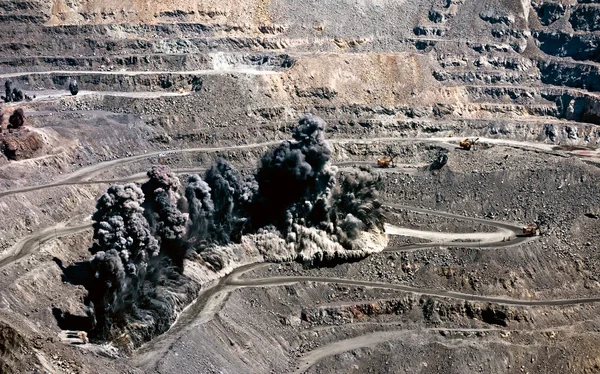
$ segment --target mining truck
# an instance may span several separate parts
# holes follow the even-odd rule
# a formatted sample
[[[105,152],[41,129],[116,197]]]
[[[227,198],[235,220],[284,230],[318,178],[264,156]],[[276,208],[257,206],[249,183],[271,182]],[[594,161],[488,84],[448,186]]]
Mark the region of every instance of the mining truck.
[[[538,226],[537,225],[532,223],[533,224],[530,224],[525,227],[523,227],[523,235],[526,236],[535,236],[537,233]]]

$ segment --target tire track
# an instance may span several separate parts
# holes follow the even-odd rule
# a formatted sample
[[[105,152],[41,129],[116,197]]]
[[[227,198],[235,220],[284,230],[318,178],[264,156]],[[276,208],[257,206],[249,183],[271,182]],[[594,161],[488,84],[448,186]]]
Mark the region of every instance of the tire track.
[[[600,297],[541,300],[523,300],[463,293],[453,291],[430,289],[397,284],[330,277],[299,276],[240,279],[243,274],[267,264],[251,264],[236,269],[212,286],[205,289],[194,302],[183,311],[170,330],[138,349],[134,357],[134,364],[147,370],[154,369],[156,365],[175,343],[189,330],[199,325],[210,322],[223,306],[229,295],[236,290],[244,288],[254,288],[273,287],[304,282],[310,282],[326,284],[339,284],[381,289],[385,289],[424,295],[468,301],[485,302],[515,306],[565,306],[600,302]],[[12,247],[0,261],[0,269],[13,262],[33,253],[40,244],[56,238],[83,232],[91,228],[91,222],[75,226],[67,226],[60,224],[24,238]],[[396,204],[384,204],[391,207],[411,210],[418,213],[424,213],[484,223],[516,232],[521,228],[517,225],[478,218],[465,217],[452,213],[433,211]],[[385,251],[404,250],[408,247],[431,248],[439,244],[424,243],[422,244],[386,249]],[[312,363],[307,368],[324,357],[322,353],[316,352],[308,358],[305,365]],[[518,238],[510,242],[485,243],[495,247],[508,247],[516,244]],[[468,244],[481,245],[477,243],[448,243],[445,247],[464,247]],[[340,345],[333,345],[329,355],[338,353]],[[386,340],[397,335],[384,335]],[[522,238],[521,242],[530,238]]]
[[[35,249],[40,247],[43,244],[51,240],[70,235],[72,235],[86,231],[92,227],[92,223],[87,223],[75,226],[66,226],[63,223],[47,228],[35,234],[23,238],[0,256],[0,270],[1,270],[8,265],[25,257],[35,252]]]
[[[502,305],[519,306],[563,306],[594,303],[600,302],[600,297],[564,299],[536,300],[525,300],[477,295],[445,290],[439,290],[408,286],[407,285],[368,281],[329,277],[293,276],[287,277],[278,277],[247,279],[229,279],[225,285],[236,286],[239,288],[258,287],[268,287],[286,285],[295,283],[308,282],[329,284],[330,283],[380,289],[396,290],[405,292],[437,297],[456,299],[465,301],[484,302],[488,302]]]
[[[43,185],[31,186],[7,190],[0,192],[0,198],[19,193],[31,192],[54,187],[73,185],[79,185],[105,183],[101,181],[95,181],[89,180],[94,176],[110,168],[157,156],[181,153],[191,153],[195,152],[214,153],[219,151],[252,149],[271,146],[281,144],[280,140],[250,144],[220,147],[199,147],[170,150],[155,151],[142,154],[98,163],[78,170],[70,174],[66,177],[58,181]],[[442,143],[457,146],[457,139],[444,137],[433,137],[429,138],[423,137],[404,138],[386,137],[381,138],[361,139],[329,139],[330,142],[336,144],[346,144],[350,143],[361,144],[385,143],[389,142],[406,143],[414,142],[435,143]],[[548,152],[552,152],[554,146],[547,144],[527,142],[479,137],[479,142],[484,143],[497,144],[501,145],[527,147],[542,150]],[[356,164],[361,164],[359,160]],[[344,162],[341,164],[346,164],[349,162]]]
[[[450,247],[473,248],[505,248],[518,245],[534,239],[535,237],[522,236],[522,226],[509,222],[505,222],[482,218],[462,216],[458,214],[441,211],[437,211],[386,202],[384,205],[391,208],[396,209],[408,210],[416,213],[425,214],[429,214],[452,219],[465,220],[490,226],[494,226],[502,231],[510,232],[515,237],[507,236],[508,241],[482,242],[464,242],[456,241],[437,243],[420,243],[401,246],[394,246],[384,249],[384,252],[412,252],[417,250],[430,248],[438,246]]]
[[[209,75],[232,74],[259,75],[279,75],[283,72],[272,70],[244,69],[205,69],[201,70],[194,70],[188,71],[184,70],[176,71],[128,71],[124,70],[104,71],[100,70],[96,71],[88,70],[57,70],[34,72],[20,72],[0,74],[0,79],[7,79],[27,76],[44,75],[66,75],[71,76],[94,75],[106,75],[113,76],[117,75],[130,76],[157,75]]]
[[[332,283],[382,289],[386,289],[444,298],[518,306],[565,306],[600,302],[600,297],[540,300],[522,300],[491,296],[476,295],[444,290],[429,289],[396,284],[330,277],[318,277],[298,276],[249,279],[240,279],[241,275],[261,264],[255,264],[237,269],[211,287],[204,290],[192,305],[184,310],[169,331],[140,348],[136,353],[134,361],[137,365],[146,369],[155,368],[156,364],[187,331],[203,323],[209,323],[222,307],[230,294],[234,291],[243,288],[255,288],[272,287],[303,282],[310,282],[328,284]],[[108,161],[80,169],[59,181],[45,185],[33,186],[0,192],[0,197],[24,192],[40,190],[46,188],[70,185],[105,183],[139,180],[145,178],[145,173],[139,173],[123,178],[105,181],[94,181],[89,179],[101,172],[118,165],[122,165],[162,154],[169,154],[189,152],[213,152],[236,149],[250,149],[275,145],[281,141],[272,141],[263,143],[226,147],[203,147],[164,151],[157,151],[130,157]],[[77,226],[66,226],[60,224],[27,237],[16,243],[0,261],[0,269],[34,252],[37,246],[54,238],[82,232],[90,228],[92,224],[84,224]],[[514,233],[517,238],[508,242],[491,242],[487,243],[459,242],[444,243],[444,247],[484,247],[493,248],[514,246],[531,239],[518,236],[522,228],[515,224],[470,217],[395,204],[385,204],[392,208],[409,210],[417,213],[432,214],[455,219],[468,220],[494,226]],[[457,139],[447,138],[377,138],[368,140],[352,139],[332,139],[332,143],[344,144],[350,142],[368,144],[379,142],[400,142],[404,143],[417,141],[455,144]],[[550,151],[552,146],[541,144],[480,138],[480,142],[525,146]],[[385,251],[407,251],[437,247],[440,243],[424,243],[406,246],[386,248]],[[205,168],[179,169],[180,172],[198,172]],[[315,353],[315,357],[322,357]]]
[[[93,181],[89,181],[90,178],[106,170],[117,166],[124,165],[137,161],[157,156],[170,154],[199,152],[212,153],[221,151],[232,150],[249,149],[272,146],[280,143],[280,141],[271,141],[267,142],[244,145],[240,145],[224,147],[202,147],[173,150],[168,150],[149,152],[144,154],[117,159],[98,163],[78,170],[72,173],[68,176],[59,181],[43,185],[24,187],[0,192],[0,197],[8,196],[19,193],[36,191],[53,187],[57,187],[71,185],[94,184],[104,182]]]

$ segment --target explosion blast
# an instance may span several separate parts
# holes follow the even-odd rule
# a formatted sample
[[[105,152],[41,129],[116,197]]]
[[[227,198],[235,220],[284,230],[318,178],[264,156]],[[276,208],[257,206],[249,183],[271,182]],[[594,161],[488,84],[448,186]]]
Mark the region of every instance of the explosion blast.
[[[228,262],[223,249],[243,241],[253,243],[265,261],[300,261],[309,265],[364,257],[386,246],[381,205],[376,199],[380,179],[365,168],[343,173],[329,163],[333,147],[325,139],[325,123],[321,118],[309,115],[301,119],[293,135],[294,141],[285,141],[262,157],[256,174],[244,177],[227,161],[220,159],[203,176],[190,175],[182,196],[180,180],[166,166],[153,167],[148,173],[149,180],[140,187],[136,184],[114,185],[97,201],[97,211],[94,215],[94,244],[90,250],[94,256],[91,262],[95,280],[89,288],[89,309],[95,326],[89,335],[96,340],[113,339],[124,330],[129,331],[134,346],[166,330],[174,320],[177,307],[182,307],[190,299],[180,295],[196,295],[200,287],[183,274],[185,259],[202,261],[217,272]],[[144,331],[132,334],[133,323],[145,326]]]

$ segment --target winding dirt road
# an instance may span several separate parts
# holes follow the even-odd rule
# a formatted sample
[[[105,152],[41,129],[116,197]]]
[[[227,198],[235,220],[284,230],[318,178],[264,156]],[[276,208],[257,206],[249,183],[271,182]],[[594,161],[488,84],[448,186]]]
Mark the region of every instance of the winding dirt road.
[[[238,289],[252,287],[271,287],[302,282],[329,283],[393,290],[445,298],[519,306],[556,306],[573,305],[600,302],[600,297],[542,300],[522,300],[493,296],[486,296],[443,290],[427,289],[405,285],[330,277],[318,277],[298,276],[259,278],[255,279],[241,278],[247,272],[265,264],[254,264],[239,268],[202,292],[193,304],[184,310],[169,331],[143,346],[135,354],[133,363],[147,371],[155,370],[157,364],[169,351],[172,346],[188,331],[199,325],[210,322],[221,309],[232,292]],[[482,247],[493,248],[513,246],[533,239],[516,236],[520,233],[521,227],[511,223],[494,221],[481,218],[468,217],[446,212],[441,212],[395,204],[386,204],[391,208],[408,210],[418,213],[437,215],[453,219],[468,220],[496,227],[499,231],[490,233],[478,233],[477,238],[464,234],[447,234],[390,227],[390,234],[405,234],[433,239],[438,242],[387,248],[384,251],[408,251],[436,247],[440,247],[440,239],[444,247]],[[213,152],[238,149],[248,149],[271,146],[280,143],[280,140],[262,143],[227,147],[203,147],[153,152],[104,162],[77,170],[59,181],[44,185],[27,187],[0,192],[0,197],[52,187],[81,184],[106,183],[145,180],[145,173],[138,173],[127,177],[105,181],[90,179],[109,168],[164,154],[170,154],[184,152]],[[76,226],[67,226],[60,224],[24,238],[8,250],[0,260],[0,269],[11,263],[32,253],[43,243],[58,237],[82,232],[91,228],[90,222]],[[390,331],[384,334],[378,333],[378,337],[361,337],[335,343],[325,350],[314,351],[301,359],[301,368],[307,369],[322,358],[363,346],[397,338],[401,332]],[[367,140],[345,139],[333,139],[332,143],[340,143],[413,142],[417,141],[445,143],[455,145],[457,139],[447,138],[377,138]],[[551,151],[552,145],[504,140],[480,138],[480,142],[522,146]],[[178,173],[199,172],[206,168],[175,169]],[[500,236],[510,235],[514,237],[509,241],[500,241]],[[480,242],[463,242],[456,240],[480,239]]]
[[[92,181],[91,178],[100,173],[114,167],[157,156],[170,154],[199,152],[212,153],[221,151],[251,149],[276,145],[282,142],[278,140],[252,144],[218,147],[198,147],[169,150],[155,151],[133,156],[116,159],[99,163],[89,166],[80,169],[55,182],[42,185],[22,187],[3,191],[0,192],[0,197],[9,196],[14,194],[34,191],[61,186],[106,183],[102,181]],[[360,144],[369,144],[390,142],[405,143],[413,142],[436,143],[442,143],[457,146],[457,139],[444,137],[438,137],[426,138],[422,137],[406,138],[382,137],[384,138],[358,139],[330,139],[330,143],[345,144],[351,143]],[[513,146],[518,146],[552,152],[554,146],[549,144],[536,143],[532,142],[524,142],[502,139],[496,139],[479,137],[479,143],[486,143]],[[359,164],[362,162],[344,162],[340,164],[347,164],[354,163]],[[110,182],[121,181],[121,179],[115,179]]]
[[[479,233],[474,239],[483,239],[483,241],[467,242],[460,239],[466,239],[468,234],[460,234],[442,233],[434,232],[437,238],[437,242],[412,244],[401,246],[391,246],[385,249],[384,252],[409,252],[441,245],[448,247],[477,248],[489,248],[510,247],[515,246],[534,239],[535,238],[522,236],[522,226],[513,223],[474,217],[468,217],[452,213],[440,211],[434,211],[426,209],[391,203],[384,204],[390,208],[406,210],[422,214],[429,214],[447,218],[465,220],[495,227],[499,230],[491,233]],[[402,235],[409,232],[402,228],[398,233]],[[392,235],[397,228],[393,227],[388,233]],[[411,230],[416,232],[412,234],[419,235],[419,230]],[[423,237],[423,234],[416,237]],[[502,232],[502,236],[497,234]]]
[[[397,340],[415,333],[415,330],[394,330],[392,331],[380,331],[362,335],[355,337],[334,342],[310,351],[307,355],[303,356],[294,374],[300,374],[304,372],[321,360],[328,357],[353,350],[370,346],[394,340]]]
[[[477,295],[451,291],[419,288],[405,285],[330,277],[315,277],[301,276],[258,278],[240,278],[245,274],[257,268],[269,264],[254,264],[238,268],[211,287],[203,291],[195,303],[182,312],[178,320],[169,331],[138,349],[134,356],[134,363],[146,372],[156,372],[158,364],[176,342],[184,336],[187,331],[201,324],[209,323],[220,310],[231,293],[240,288],[273,287],[303,282],[310,282],[327,284],[331,283],[400,291],[430,296],[517,306],[552,306],[571,305],[600,302],[600,298],[555,299],[551,300],[522,300],[500,297]],[[399,336],[397,331],[384,334],[378,333],[379,337],[369,338],[359,338],[333,343],[325,349],[313,351],[300,360],[300,372],[305,370],[323,358],[361,347],[395,339]],[[479,218],[472,218],[446,212],[434,211],[395,204],[385,204],[390,207],[409,210],[419,213],[435,215],[487,224],[516,235],[521,232],[521,227],[514,224]],[[517,237],[510,241],[489,242],[484,245],[491,247],[508,247],[533,239]],[[445,244],[446,247],[483,246],[479,243],[454,242]],[[417,250],[411,246],[388,248],[384,251],[404,251],[408,249]],[[425,243],[416,245],[421,249],[436,247],[439,243]]]
[[[564,306],[600,302],[600,297],[544,300],[523,300],[492,296],[487,296],[443,290],[421,288],[398,284],[329,277],[292,276],[287,277],[251,278],[240,278],[247,272],[269,264],[251,264],[237,269],[228,275],[220,279],[217,283],[201,292],[196,301],[184,310],[169,331],[136,350],[133,362],[148,372],[156,369],[157,364],[169,351],[171,346],[188,331],[201,324],[209,323],[221,309],[232,292],[238,289],[252,287],[273,287],[303,282],[330,284],[330,283],[400,291],[430,296],[517,306]],[[7,265],[32,253],[43,243],[58,237],[79,233],[91,229],[91,224],[88,223],[76,226],[66,226],[62,224],[48,228],[36,234],[24,238],[10,249],[0,261],[0,269]],[[370,335],[337,342],[312,352],[302,358],[300,369],[305,370],[323,358],[354,349],[398,338],[402,332],[378,333],[376,337]],[[386,204],[390,207],[409,210],[419,213],[435,215],[463,220],[469,220],[493,226],[501,230],[519,233],[520,227],[510,223],[500,222],[479,218],[471,218],[451,213],[434,211],[395,204]],[[514,245],[530,238],[517,238],[507,242],[485,242],[486,246],[505,247]],[[455,242],[444,245],[448,247],[463,247],[472,243]],[[439,246],[439,242],[418,244],[419,248],[428,248]],[[404,251],[406,247],[387,248],[386,251]],[[460,234],[448,234],[453,237]],[[494,235],[494,233],[483,233],[489,235]]]
[[[31,96],[35,95],[36,97],[30,103],[48,102],[63,98],[79,98],[85,96],[106,96],[123,97],[141,99],[153,99],[167,97],[174,97],[187,96],[191,93],[187,92],[181,93],[177,92],[159,91],[137,91],[133,92],[119,91],[91,91],[83,90],[78,92],[77,96],[73,96],[70,91],[62,90],[46,90],[42,91],[26,91],[26,93]],[[12,102],[5,104],[9,107],[14,107],[21,106],[23,102]]]
[[[203,291],[194,304],[183,311],[177,321],[169,331],[139,348],[133,358],[134,364],[147,372],[157,372],[157,365],[170,350],[173,345],[189,331],[199,325],[209,323],[224,305],[229,295],[234,291],[241,288],[274,287],[303,282],[308,282],[328,284],[334,283],[339,284],[401,291],[436,297],[452,298],[466,301],[487,302],[516,306],[564,306],[600,302],[600,297],[594,298],[561,299],[545,300],[522,300],[499,297],[492,297],[442,290],[426,289],[396,284],[329,277],[312,277],[304,276],[282,277],[274,277],[253,279],[240,278],[246,273],[257,268],[269,264],[254,264],[239,268],[220,280],[217,284]],[[300,360],[300,368],[298,372],[302,372],[323,358],[358,348],[396,339],[400,336],[397,332],[377,332],[377,338],[369,339],[370,335],[355,338],[334,343],[311,352]],[[508,244],[503,242],[496,244],[501,245]]]
[[[87,223],[75,226],[66,226],[62,223],[55,226],[50,227],[22,239],[1,255],[0,260],[0,271],[6,266],[33,253],[43,244],[51,240],[61,237],[75,234],[86,231],[92,227],[92,223]]]
[[[238,69],[210,69],[187,71],[134,71],[118,70],[104,71],[100,70],[96,71],[90,70],[60,70],[33,72],[20,72],[0,74],[0,79],[4,80],[5,79],[27,76],[38,75],[64,75],[74,77],[84,75],[118,75],[131,76],[154,75],[209,75],[232,74],[261,75],[272,75],[283,74],[279,71],[269,70],[262,70],[246,68],[240,68]]]
[[[225,284],[231,286],[237,286],[238,288],[275,286],[288,285],[294,283],[306,282],[321,283],[332,283],[344,285],[358,286],[381,289],[395,290],[423,295],[456,299],[465,301],[488,302],[505,305],[520,306],[561,306],[593,303],[600,302],[600,297],[586,298],[562,299],[540,300],[523,300],[499,297],[493,297],[442,290],[428,289],[397,284],[347,279],[342,278],[326,277],[292,276],[288,277],[275,277],[252,279],[229,279]]]
[[[220,279],[218,282],[202,291],[197,298],[191,305],[184,309],[175,322],[167,332],[146,343],[137,349],[132,359],[135,366],[142,368],[146,372],[153,370],[159,362],[170,350],[175,343],[190,330],[201,324],[209,323],[223,306],[229,296],[237,287],[228,286],[227,283],[231,278],[235,279],[250,271],[269,264],[251,264],[238,268],[228,275]]]
[[[490,233],[483,232],[465,233],[452,233],[432,231],[426,231],[413,229],[387,224],[385,226],[385,231],[390,235],[406,236],[430,240],[430,244],[436,243],[455,242],[466,240],[483,244],[488,243],[494,243],[499,241],[506,237],[510,237],[513,233],[508,230],[502,230]]]
[[[97,183],[105,183],[100,181],[90,181],[89,179],[102,172],[110,168],[157,156],[179,153],[200,152],[210,153],[228,150],[232,150],[249,149],[272,146],[280,143],[280,141],[265,142],[246,145],[240,145],[224,147],[202,147],[173,150],[167,150],[150,152],[134,156],[111,160],[99,163],[82,168],[68,175],[64,178],[58,181],[43,185],[24,187],[0,192],[0,197],[26,192],[36,191],[48,188],[70,185],[92,184]]]
[[[323,345],[311,351],[301,359],[294,374],[299,374],[304,372],[321,360],[325,358],[358,349],[407,338],[411,336],[418,338],[424,332],[432,332],[436,333],[445,332],[469,332],[476,333],[480,332],[487,333],[493,332],[512,333],[549,333],[559,331],[566,333],[572,333],[573,325],[566,325],[550,328],[534,330],[513,330],[505,328],[434,328],[408,329],[373,332]],[[353,324],[356,325],[364,324],[389,325],[401,327],[401,323],[385,323],[363,322]],[[337,326],[326,326],[322,328],[339,327]],[[587,331],[586,334],[597,332]]]

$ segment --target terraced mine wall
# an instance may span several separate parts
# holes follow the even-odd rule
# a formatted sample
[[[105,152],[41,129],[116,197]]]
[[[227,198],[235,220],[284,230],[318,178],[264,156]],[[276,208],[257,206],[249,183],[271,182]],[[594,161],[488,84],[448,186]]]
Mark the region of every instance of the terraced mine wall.
[[[374,166],[382,155],[398,153],[396,170],[382,170],[386,199],[471,216],[525,223],[541,219],[549,228],[542,240],[503,248],[499,253],[467,246],[456,251],[417,247],[420,252],[388,253],[361,262],[330,268],[271,267],[271,273],[296,275],[369,277],[378,282],[398,280],[415,287],[505,296],[517,299],[593,297],[596,290],[597,197],[594,182],[600,131],[600,3],[596,0],[544,1],[493,0],[339,1],[318,2],[279,0],[128,2],[89,0],[0,0],[0,78],[37,97],[31,101],[3,103],[2,139],[10,139],[0,154],[0,322],[6,339],[8,372],[58,371],[69,360],[86,372],[140,372],[157,368],[140,358],[147,347],[150,357],[166,357],[162,372],[183,366],[242,368],[294,372],[307,352],[357,332],[349,321],[362,318],[378,323],[404,313],[417,327],[477,327],[551,329],[559,323],[582,322],[581,335],[535,338],[531,331],[519,332],[529,337],[499,347],[484,338],[475,344],[481,355],[448,350],[457,365],[469,361],[464,357],[492,358],[500,350],[513,368],[524,366],[532,372],[567,371],[559,361],[532,359],[518,347],[549,349],[580,372],[594,367],[594,356],[576,342],[596,339],[584,329],[596,313],[593,303],[579,309],[507,309],[496,304],[479,306],[420,295],[400,303],[397,295],[371,293],[369,298],[390,297],[372,306],[359,297],[353,307],[310,306],[311,300],[331,299],[332,303],[355,292],[339,286],[276,285],[273,291],[236,290],[214,315],[199,307],[197,317],[183,317],[183,325],[171,324],[196,295],[221,280],[234,266],[215,272],[198,259],[186,274],[196,283],[181,292],[158,329],[140,324],[133,340],[121,344],[131,348],[151,339],[149,346],[133,352],[134,360],[105,358],[117,354],[106,349],[97,355],[57,340],[71,333],[52,312],[58,310],[84,319],[86,290],[63,273],[70,265],[88,260],[92,237],[87,225],[97,199],[112,182],[145,182],[145,171],[153,165],[169,165],[184,181],[188,173],[201,173],[220,156],[244,170],[257,169],[256,159],[272,145],[290,137],[299,118],[308,112],[321,116],[328,124],[326,135],[332,142],[333,163],[342,169],[350,164]],[[457,346],[435,330],[435,339],[412,331],[408,336],[431,339],[427,351],[448,373],[455,369],[433,347]],[[17,108],[24,108],[26,132],[8,131],[8,119]],[[255,252],[238,247],[232,256],[236,265],[265,259]],[[457,149],[459,140],[481,137],[481,146],[471,153]],[[294,327],[330,327],[341,320],[347,327],[295,335]],[[414,349],[394,346],[416,368]],[[307,305],[299,311],[279,300],[287,297]],[[431,167],[440,155],[449,156],[444,170]],[[77,80],[81,90],[76,97],[67,92],[70,81]],[[257,331],[261,347],[239,331]],[[336,366],[324,359],[321,372],[336,372]],[[496,360],[487,372],[509,370]],[[180,341],[198,349],[188,356]],[[15,161],[11,144],[23,145]],[[416,238],[399,237],[402,244],[416,244]],[[505,330],[485,333],[504,339]],[[274,336],[294,336],[283,343]]]

